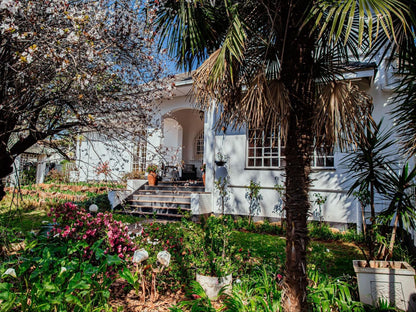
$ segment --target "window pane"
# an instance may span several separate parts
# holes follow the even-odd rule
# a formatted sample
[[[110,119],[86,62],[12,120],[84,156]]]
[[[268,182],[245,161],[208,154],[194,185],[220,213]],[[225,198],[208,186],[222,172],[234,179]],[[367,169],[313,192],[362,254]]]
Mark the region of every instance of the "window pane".
[[[262,165],[262,159],[256,159],[255,164],[257,167],[261,167]]]
[[[326,166],[329,167],[334,167],[334,158],[332,157],[327,157],[326,160]]]
[[[248,158],[248,167],[254,167],[254,159],[250,158],[249,160]]]
[[[264,160],[264,166],[266,167],[270,167],[270,159],[266,158]]]

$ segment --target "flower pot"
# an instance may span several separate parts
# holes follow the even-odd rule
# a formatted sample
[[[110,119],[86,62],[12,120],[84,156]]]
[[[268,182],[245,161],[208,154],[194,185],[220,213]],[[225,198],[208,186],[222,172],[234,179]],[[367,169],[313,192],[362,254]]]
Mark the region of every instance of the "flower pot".
[[[148,182],[149,186],[155,186],[157,182],[157,176],[155,172],[150,172],[148,175]]]
[[[357,276],[360,301],[366,304],[377,305],[381,299],[386,301],[398,308],[405,311],[416,311],[416,292],[414,276],[416,271],[406,262],[394,261],[370,261],[370,266],[368,266],[366,261],[353,260],[353,266]]]
[[[231,294],[232,284],[232,274],[222,277],[207,276],[201,275],[197,273],[196,276],[196,280],[201,286],[204,290],[207,296],[211,299],[215,299],[218,295],[219,292],[222,287],[226,286],[225,291],[225,293],[230,294]]]
[[[220,167],[224,166],[226,163],[226,161],[218,160],[219,161],[215,161],[215,164]]]
[[[206,175],[204,172],[202,175],[203,184],[205,187],[206,182],[205,181]]]

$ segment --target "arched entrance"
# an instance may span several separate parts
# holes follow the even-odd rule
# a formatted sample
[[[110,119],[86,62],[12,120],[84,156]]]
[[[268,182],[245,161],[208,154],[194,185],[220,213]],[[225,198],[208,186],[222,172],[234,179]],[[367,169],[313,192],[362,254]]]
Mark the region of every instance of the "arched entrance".
[[[203,161],[204,143],[204,112],[196,109],[179,109],[166,114],[163,119],[163,146],[166,151],[166,165],[171,166],[176,166],[181,168],[180,175],[183,180],[196,179],[201,177],[200,167]]]

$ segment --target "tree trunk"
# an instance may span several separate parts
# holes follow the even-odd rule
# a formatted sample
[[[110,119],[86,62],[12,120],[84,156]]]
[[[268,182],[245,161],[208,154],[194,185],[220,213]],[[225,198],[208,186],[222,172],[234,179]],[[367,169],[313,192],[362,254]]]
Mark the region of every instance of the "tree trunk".
[[[388,254],[388,258],[386,259],[391,259],[393,256],[393,250],[397,233],[397,231],[399,220],[399,212],[398,214],[399,208],[396,213],[396,215],[392,232],[392,234],[389,247]]]
[[[310,181],[309,176],[311,168],[310,162],[310,158],[312,147],[312,139],[307,129],[308,122],[303,122],[294,114],[290,118],[286,148],[286,218],[287,222],[286,237],[286,250],[285,279],[283,303],[283,307],[285,311],[307,311],[307,296],[306,251],[309,240],[307,226],[307,220],[310,207],[309,198],[309,191]]]
[[[4,190],[5,186],[3,183],[3,178],[7,177],[8,175],[12,173],[13,169],[13,160],[5,149],[1,148],[0,149],[0,197],[0,201],[3,199],[6,194]]]

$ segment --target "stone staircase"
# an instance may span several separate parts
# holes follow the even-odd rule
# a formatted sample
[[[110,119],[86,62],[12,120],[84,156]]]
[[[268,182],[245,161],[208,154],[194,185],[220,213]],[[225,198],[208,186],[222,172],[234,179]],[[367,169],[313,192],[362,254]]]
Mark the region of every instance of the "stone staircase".
[[[154,186],[145,185],[133,193],[127,201],[127,205],[125,206],[124,213],[139,216],[149,216],[147,217],[168,220],[178,220],[187,215],[191,215],[191,193],[204,193],[205,189],[202,183],[197,183],[191,184],[183,181],[167,182],[163,182],[163,181]]]

